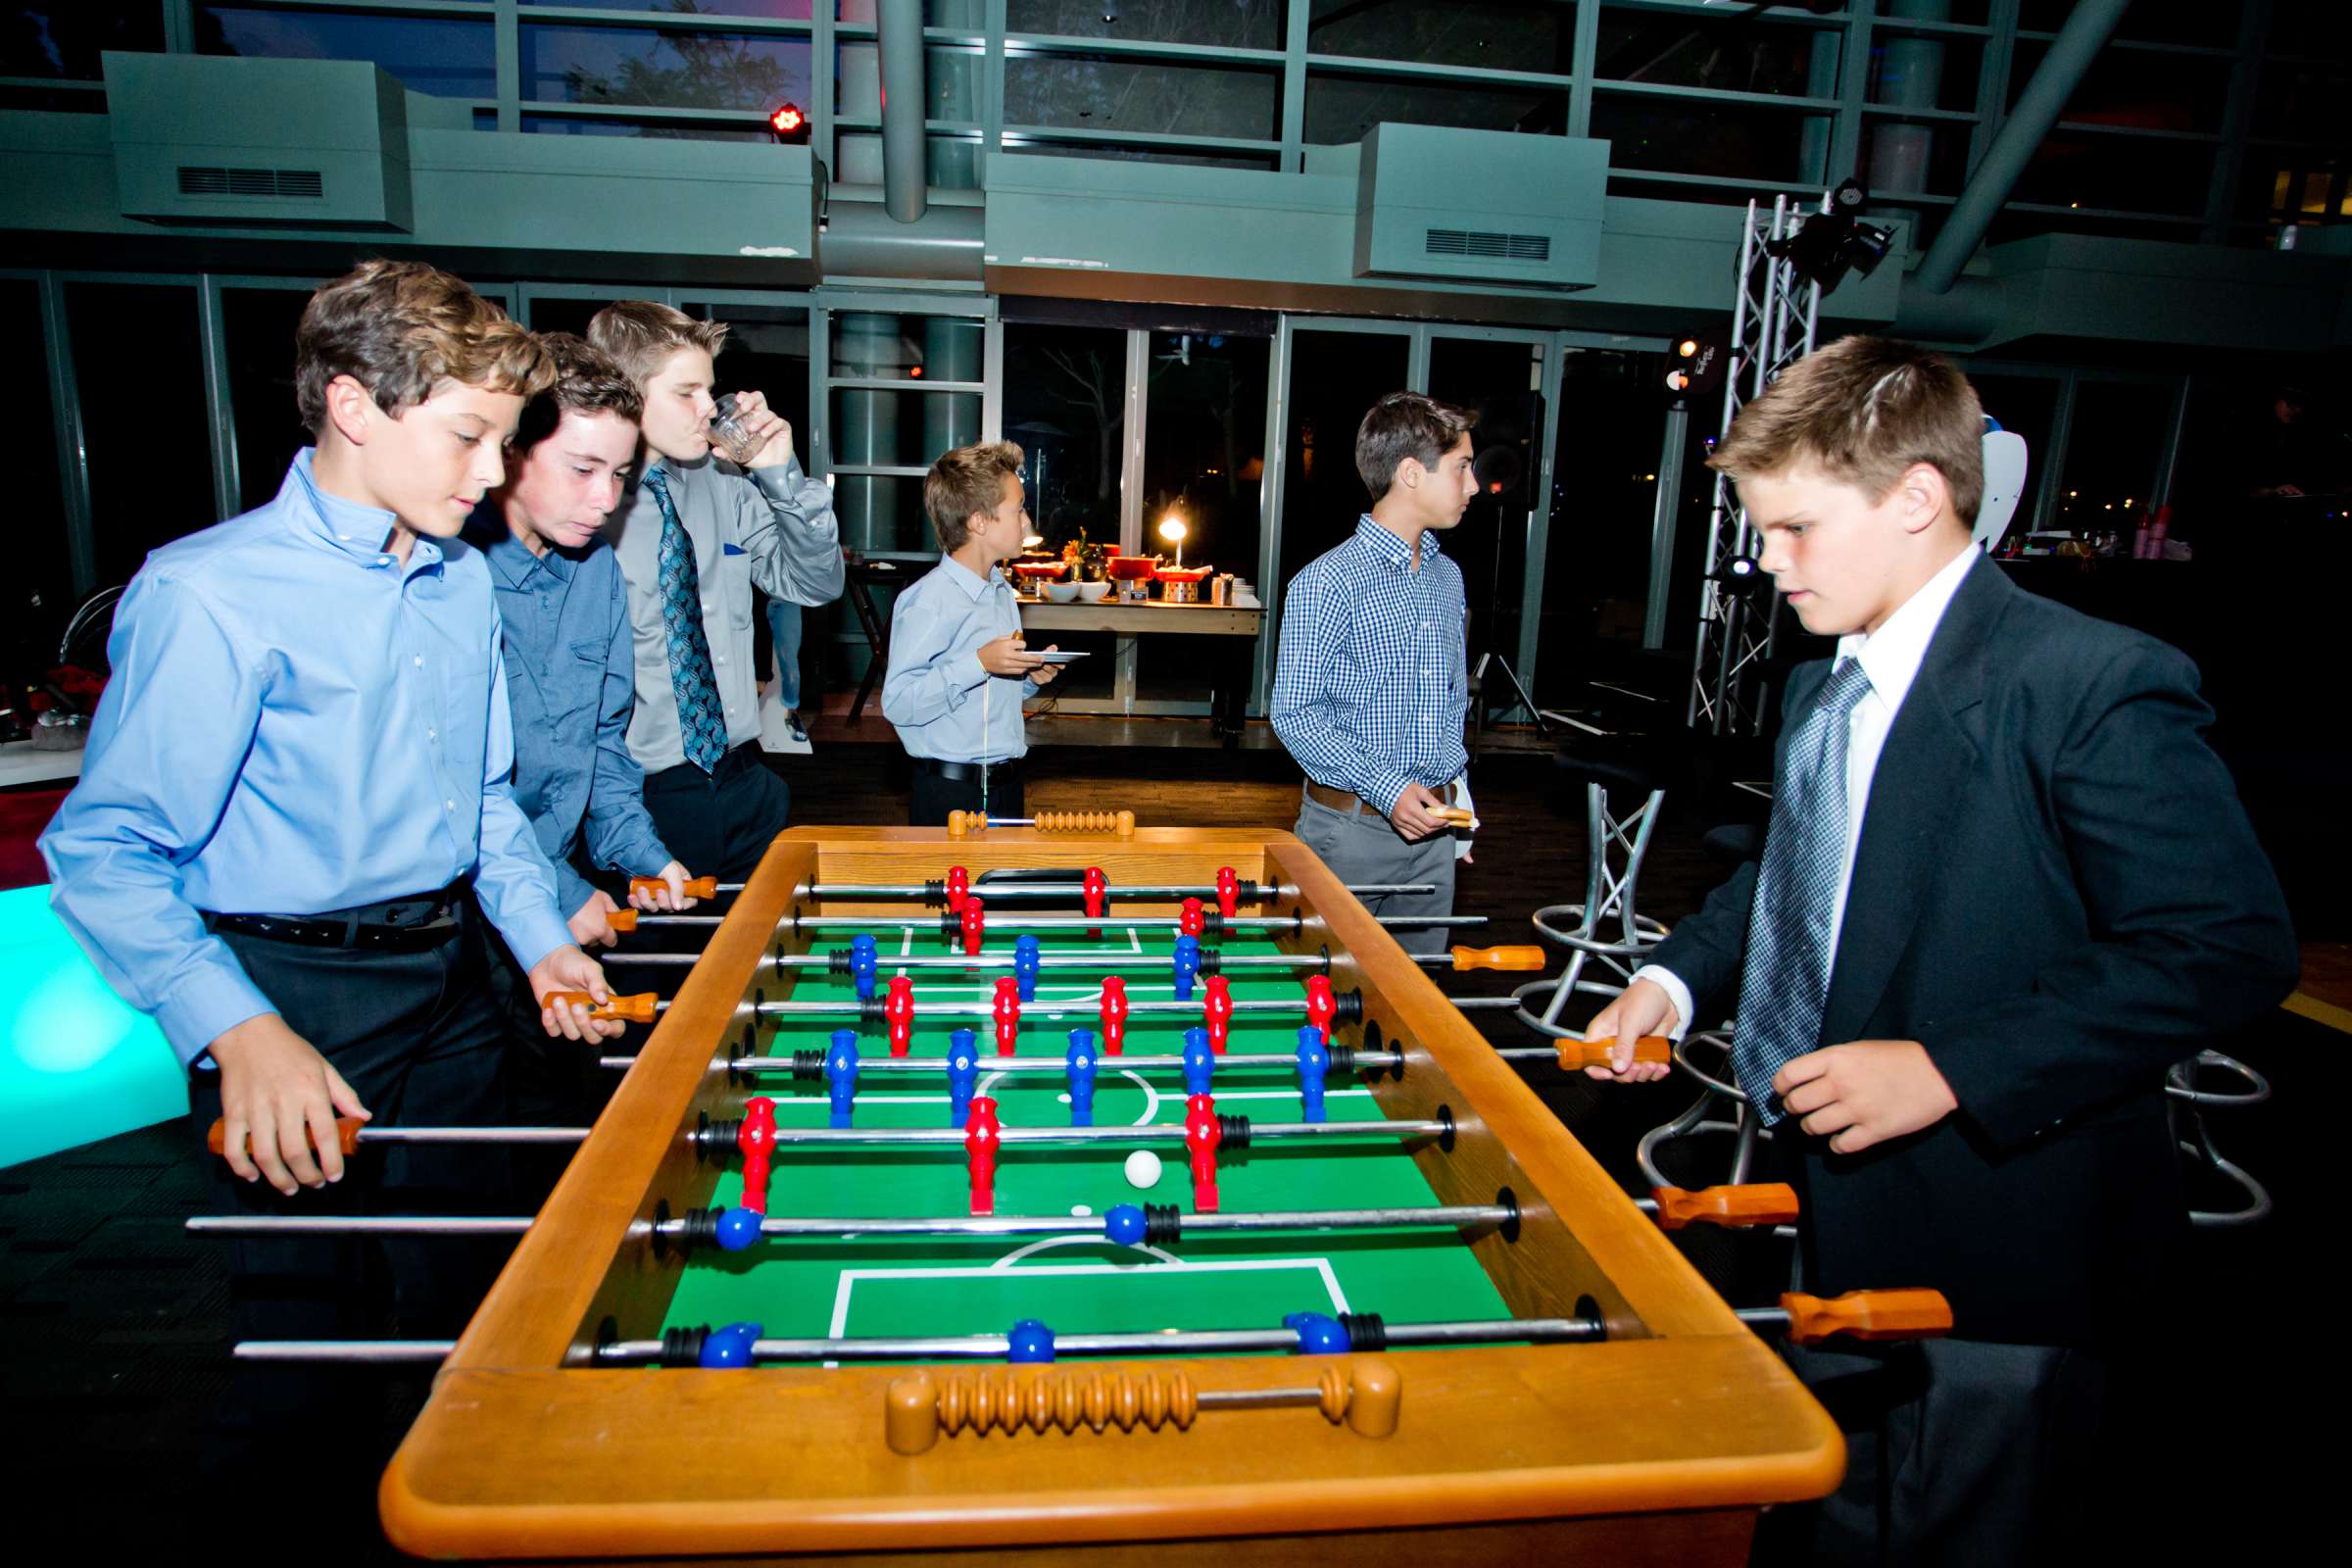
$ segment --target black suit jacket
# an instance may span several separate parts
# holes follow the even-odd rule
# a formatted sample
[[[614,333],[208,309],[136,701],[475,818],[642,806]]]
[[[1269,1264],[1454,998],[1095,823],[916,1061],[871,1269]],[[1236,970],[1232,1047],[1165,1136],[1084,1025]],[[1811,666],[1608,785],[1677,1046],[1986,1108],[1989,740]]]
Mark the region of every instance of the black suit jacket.
[[[1872,779],[1827,1000],[1821,1045],[1864,1039],[1919,1039],[1954,1091],[1959,1112],[1922,1133],[1842,1157],[1784,1121],[1774,1141],[1804,1206],[1800,1235],[1809,1289],[1933,1286],[1950,1298],[1958,1338],[2048,1345],[2103,1343],[2184,1298],[2175,1264],[2185,1222],[2179,1167],[2160,1087],[2165,1069],[2276,1004],[2294,985],[2299,961],[2280,893],[2223,764],[2201,737],[2210,719],[2190,661],[2168,645],[2026,593],[1982,560],[1963,577],[1889,732]],[[1651,956],[1702,1000],[1739,984],[1758,863],[1747,863]],[[1828,662],[1800,666],[1786,692],[1784,740],[1820,692]]]

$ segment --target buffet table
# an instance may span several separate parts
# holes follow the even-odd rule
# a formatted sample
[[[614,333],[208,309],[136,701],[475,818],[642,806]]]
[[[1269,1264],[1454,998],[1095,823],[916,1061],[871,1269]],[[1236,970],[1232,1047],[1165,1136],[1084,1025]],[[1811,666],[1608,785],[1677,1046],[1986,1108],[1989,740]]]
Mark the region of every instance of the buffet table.
[[[1055,603],[1023,597],[1020,602],[1022,624],[1032,649],[1043,647],[1055,634],[1109,634],[1115,638],[1108,697],[1062,697],[1056,705],[1061,712],[1130,715],[1181,715],[1201,713],[1204,705],[1193,701],[1139,697],[1138,655],[1141,637],[1160,635],[1218,637],[1220,654],[1203,659],[1202,670],[1211,685],[1211,700],[1205,707],[1217,732],[1231,742],[1240,735],[1254,675],[1254,651],[1265,613],[1255,599],[1233,605],[1165,602],[1122,603],[1117,601]]]

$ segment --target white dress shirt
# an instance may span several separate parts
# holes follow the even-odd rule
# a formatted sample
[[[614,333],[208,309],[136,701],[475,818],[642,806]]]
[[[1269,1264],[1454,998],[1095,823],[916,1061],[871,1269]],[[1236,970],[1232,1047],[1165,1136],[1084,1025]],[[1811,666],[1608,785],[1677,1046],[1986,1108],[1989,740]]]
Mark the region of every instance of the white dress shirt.
[[[1888,733],[1918,674],[1931,642],[1963,579],[1981,556],[1973,545],[1961,551],[1896,610],[1875,633],[1846,635],[1838,640],[1836,659],[1858,659],[1869,680],[1869,689],[1850,713],[1845,767],[1847,821],[1843,858],[1830,926],[1830,956],[1834,966],[1856,854],[1873,778]],[[1643,965],[1633,978],[1652,980],[1668,993],[1679,1018],[1672,1036],[1680,1040],[1690,1027],[1695,1004],[1683,979],[1657,965]]]

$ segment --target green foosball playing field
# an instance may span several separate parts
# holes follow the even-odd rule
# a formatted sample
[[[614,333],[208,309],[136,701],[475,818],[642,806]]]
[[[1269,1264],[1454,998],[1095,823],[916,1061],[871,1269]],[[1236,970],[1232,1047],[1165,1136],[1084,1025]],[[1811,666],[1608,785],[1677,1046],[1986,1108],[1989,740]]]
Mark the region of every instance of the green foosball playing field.
[[[1278,1328],[1290,1313],[1377,1313],[1396,1321],[1503,1318],[1509,1311],[1455,1229],[1399,1227],[1321,1233],[1186,1235],[1180,1248],[1119,1245],[1102,1233],[1053,1236],[768,1238],[739,1251],[696,1250],[672,1297],[665,1329],[751,1321],[768,1338],[849,1338],[1004,1334],[1028,1319],[1060,1333]],[[1018,1024],[1018,1056],[1065,1062],[1073,1030],[1085,1029],[1098,1058],[1091,1106],[1093,1126],[1183,1128],[1188,1099],[1181,1070],[1122,1068],[1123,1058],[1179,1055],[1201,1013],[1136,1012],[1127,1019],[1123,1056],[1104,1054],[1099,1008],[1107,968],[1044,967]],[[961,1141],[912,1148],[776,1147],[765,1210],[771,1217],[951,1217],[972,1213],[968,1156]],[[1433,1206],[1438,1201],[1396,1136],[1267,1142],[1221,1152],[1214,1177],[1220,1208],[1235,1211]],[[995,1215],[1103,1217],[1116,1205],[1168,1204],[1196,1212],[1193,1173],[1183,1144],[1159,1142],[1131,1181],[1131,1144],[1003,1144],[996,1158]],[[916,1017],[909,1054],[951,1056],[953,1030],[972,1030],[978,1094],[994,1101],[1003,1129],[1071,1126],[1072,1093],[1065,1073],[1003,1074],[991,1018]],[[946,1073],[875,1071],[890,1043],[873,1028],[855,1037],[860,1062],[850,1117],[854,1129],[962,1129]],[[1297,1004],[1277,1014],[1237,1009],[1225,1054],[1297,1055],[1308,970],[1227,967],[1233,1000]],[[992,1004],[1003,968],[894,967],[893,956],[949,955],[937,937],[877,924],[879,995],[893,973],[908,974],[916,1003]],[[1132,1002],[1173,999],[1173,933],[1120,927],[1112,916],[1094,940],[1084,931],[1041,934],[1043,956],[1152,955],[1160,966],[1118,970]],[[791,1000],[841,1004],[839,1016],[761,1020],[761,1050],[772,1057],[832,1049],[836,1029],[858,1029],[859,1002],[854,977],[803,969]],[[1218,1057],[1210,1086],[1217,1113],[1268,1124],[1306,1120],[1297,1068],[1225,1067]],[[828,1127],[832,1102],[827,1081],[763,1075],[779,1132]],[[1358,1074],[1332,1072],[1322,1099],[1330,1123],[1380,1123],[1385,1116]],[[1274,942],[1230,934],[1217,945],[1226,958],[1279,955]],[[722,1209],[742,1201],[742,1176],[730,1169],[710,1199]],[[1084,1015],[1040,1017],[1037,1009],[1054,1002],[1083,1004]],[[1013,936],[990,936],[985,954],[1010,956]]]

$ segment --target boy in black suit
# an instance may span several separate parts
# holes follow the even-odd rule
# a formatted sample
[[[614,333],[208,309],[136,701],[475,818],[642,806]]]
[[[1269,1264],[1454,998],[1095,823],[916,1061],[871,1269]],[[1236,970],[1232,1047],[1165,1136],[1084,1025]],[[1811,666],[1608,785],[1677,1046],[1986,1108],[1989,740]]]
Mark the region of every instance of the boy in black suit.
[[[1927,1285],[1950,1298],[1955,1337],[1876,1356],[1790,1354],[1850,1434],[1847,1483],[1785,1545],[1814,1562],[2028,1562],[2059,1551],[2077,1527],[2109,1362],[2147,1332],[2176,1289],[2185,1208],[2161,1086],[2166,1068],[2274,1005],[2292,988],[2299,962],[2276,879],[2203,728],[2211,720],[2189,661],[2168,646],[2016,589],[1969,541],[1983,486],[1979,399],[1948,361],[1910,345],[1856,336],[1801,360],[1740,415],[1709,465],[1733,476],[1765,543],[1760,562],[1808,632],[1839,638],[1837,660],[1800,667],[1786,693],[1773,815],[1764,849],[1675,931],[1587,1033],[1616,1043],[1602,1079],[1644,1082],[1667,1069],[1631,1061],[1637,1035],[1687,1028],[1695,1001],[1740,986],[1733,1067],[1803,1204],[1798,1265],[1806,1290]]]

